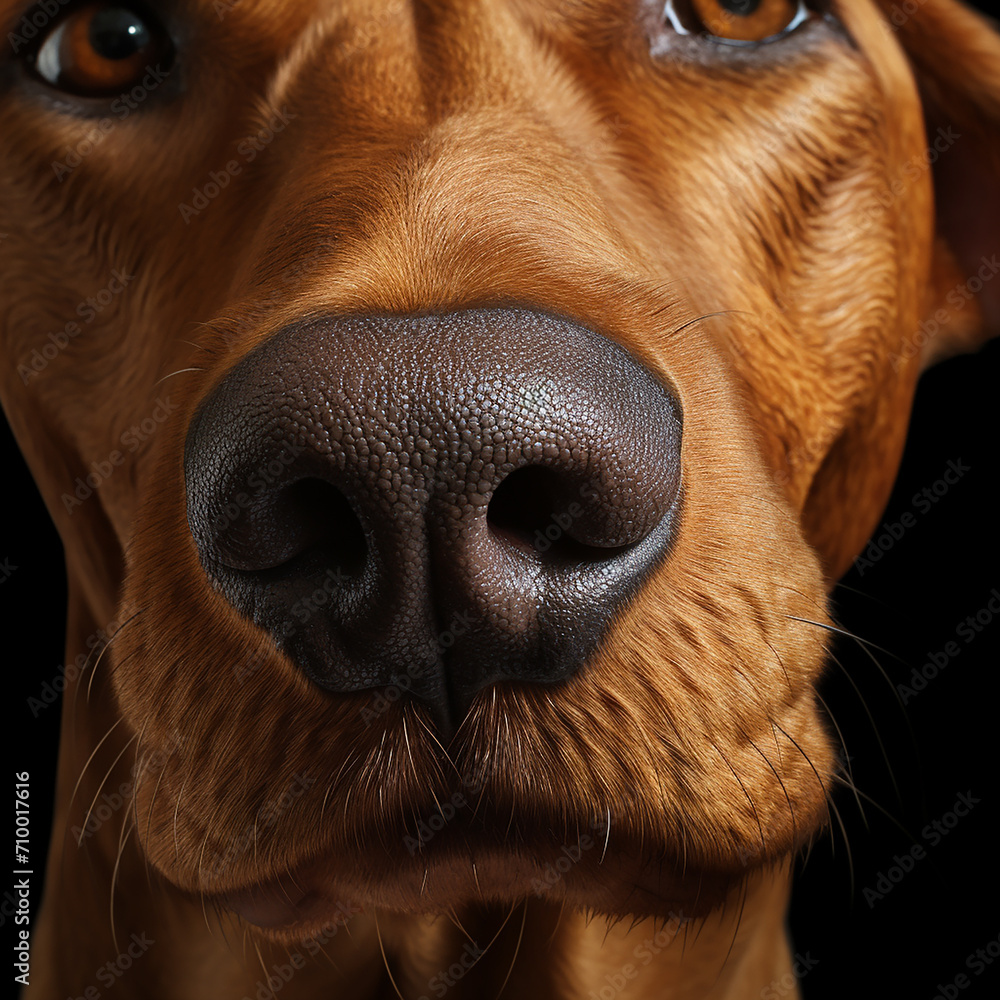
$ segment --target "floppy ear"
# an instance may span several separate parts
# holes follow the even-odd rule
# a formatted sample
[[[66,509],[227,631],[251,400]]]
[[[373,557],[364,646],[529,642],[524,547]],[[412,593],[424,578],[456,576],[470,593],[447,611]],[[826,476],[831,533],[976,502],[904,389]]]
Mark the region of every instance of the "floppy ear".
[[[924,368],[955,353],[973,350],[1000,331],[1000,34],[995,23],[954,0],[877,0],[888,30],[898,37],[916,77],[923,104],[928,158],[932,164],[936,219],[936,244],[932,262],[931,287],[922,330]]]

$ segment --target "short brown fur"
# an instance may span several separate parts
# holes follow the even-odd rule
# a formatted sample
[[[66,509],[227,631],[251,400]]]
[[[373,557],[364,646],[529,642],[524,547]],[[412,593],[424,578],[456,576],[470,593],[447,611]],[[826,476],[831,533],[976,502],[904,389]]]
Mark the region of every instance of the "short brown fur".
[[[839,765],[813,693],[828,647],[826,595],[876,527],[894,478],[921,367],[996,334],[1000,305],[995,289],[957,309],[945,294],[975,272],[984,239],[953,204],[948,187],[997,178],[1000,125],[1000,40],[980,18],[949,0],[929,0],[893,31],[873,0],[835,2],[835,18],[750,55],[665,45],[656,3],[243,0],[219,14],[207,0],[184,0],[183,87],[123,121],[60,183],[49,163],[93,125],[43,100],[4,65],[2,109],[3,404],[65,544],[70,585],[68,659],[109,622],[120,624],[109,650],[66,690],[53,846],[29,998],[79,996],[136,931],[157,942],[117,985],[118,997],[240,998],[320,932],[329,962],[309,958],[280,996],[417,997],[462,954],[466,936],[495,943],[449,995],[520,997],[581,997],[601,987],[657,929],[666,937],[627,996],[749,998],[791,967],[783,926],[792,856],[823,828]],[[364,725],[357,696],[332,697],[315,688],[210,586],[185,519],[181,452],[191,414],[236,361],[285,325],[311,313],[422,312],[507,303],[563,314],[614,339],[677,388],[683,410],[684,522],[670,557],[649,579],[583,672],[553,691],[504,685],[478,701],[446,754],[411,701]],[[211,905],[220,894],[306,873],[329,890],[292,930],[258,934]],[[26,358],[117,270],[132,275],[127,288],[44,371],[22,374]],[[78,507],[63,498],[162,399],[171,411],[141,448]],[[283,130],[195,217],[177,208],[234,156],[239,141],[278,117]],[[477,802],[413,856],[402,840],[475,774]],[[928,127],[954,123],[969,134],[942,158],[936,219],[931,171],[922,166]],[[542,893],[531,887],[590,824],[601,840]],[[103,789],[129,787],[129,807],[77,842]],[[937,335],[921,345],[920,321],[943,311]],[[486,821],[503,817],[515,832],[498,840]],[[4,2],[5,25],[22,11]]]

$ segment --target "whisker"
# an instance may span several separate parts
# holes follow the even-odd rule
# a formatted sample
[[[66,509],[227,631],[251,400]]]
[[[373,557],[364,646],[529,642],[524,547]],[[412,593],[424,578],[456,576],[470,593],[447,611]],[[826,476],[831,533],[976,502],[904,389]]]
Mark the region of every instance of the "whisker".
[[[897,830],[912,841],[917,843],[919,839],[915,831],[906,828],[903,824],[875,799],[859,788],[846,778],[836,774],[832,777],[836,783],[845,787],[849,787],[856,796],[861,796],[884,817],[895,826]]]
[[[85,763],[81,771],[73,790],[69,803],[69,811],[72,807],[81,784],[88,769],[104,743],[124,720],[123,718],[119,718],[108,730],[105,735],[97,744]],[[81,846],[78,842],[77,846]]]
[[[522,905],[522,920],[514,952],[507,974],[499,990],[496,995],[497,1000],[502,994],[512,974],[520,949],[523,938],[525,928],[528,905],[527,899]]]
[[[726,309],[700,315],[699,316],[685,322],[671,331],[669,336],[675,336],[684,330],[697,323],[702,322],[708,319],[729,315],[741,314],[746,312],[742,310]]]
[[[723,752],[714,741],[709,741],[722,758],[740,786],[752,809],[759,831],[761,839],[762,850],[766,851],[766,840],[764,836],[763,829],[756,806],[753,801],[743,782]]]
[[[451,922],[467,940],[475,944],[475,940],[461,922],[454,907],[454,906],[448,908],[446,914]]]
[[[834,800],[808,755],[802,749],[798,742],[777,723],[773,723],[797,749],[813,772],[822,790],[827,805],[828,817],[831,809],[843,836],[848,861],[850,893],[853,898],[855,882],[853,858],[845,825]]]
[[[890,651],[843,628],[814,620],[786,614],[784,618],[815,626],[849,638],[862,645],[863,648],[873,648],[905,665],[906,661]]]
[[[891,612],[896,612],[897,610],[894,606],[874,596],[868,592],[858,588],[853,587],[840,581],[834,585],[834,589],[843,590],[857,595]]]
[[[378,919],[377,908],[373,908],[373,914],[379,946],[384,965],[393,989],[399,1000],[404,1000],[403,996],[396,982],[391,970],[385,950]]]
[[[151,824],[155,799],[157,794],[166,769],[166,763],[161,768],[151,796],[149,808],[147,813],[146,836],[146,842],[148,843],[150,839],[151,828]]]
[[[726,965],[732,955],[736,942],[739,929],[742,922],[744,911],[748,893],[748,884],[745,878],[741,884],[739,908],[733,933],[728,950],[722,961],[715,983],[717,985],[721,978]]]
[[[91,693],[91,687],[99,665],[105,653],[127,625],[135,619],[142,611],[137,611],[122,623],[116,631],[101,645],[96,646],[92,649],[83,666],[82,672],[91,671],[87,686],[86,700],[89,704]],[[74,712],[78,703],[80,687],[78,684],[74,693]]]
[[[183,373],[196,372],[203,372],[207,369],[196,367],[190,367],[177,370],[159,379],[154,385],[158,385],[170,378]]]
[[[135,823],[123,822],[117,853],[111,877],[109,907],[110,926],[113,945],[116,951],[120,952],[114,920],[114,904],[117,881],[125,846],[130,835],[135,828]]]
[[[510,908],[506,916],[488,943],[482,950],[475,962],[477,964],[481,961],[490,950],[499,937],[510,920],[518,905],[515,902]]]
[[[180,847],[178,837],[178,819],[182,796],[187,782],[186,775],[178,793],[173,814],[173,819],[172,823],[175,852],[175,861],[180,860]]]
[[[611,825],[611,810],[609,805],[606,809],[606,826],[604,843],[601,856],[599,860],[599,865],[602,864],[605,858],[609,842]]]
[[[251,942],[253,945],[255,952],[260,963],[263,982],[269,982],[270,974],[266,966],[266,963],[260,950],[259,942],[251,935]]]
[[[902,795],[888,754],[873,715],[865,698],[860,689],[848,670],[837,657],[831,655],[831,659],[846,677],[862,705],[870,723],[891,781],[898,802],[902,808]]]
[[[854,784],[853,772],[851,766],[845,739],[840,727],[833,714],[832,710],[823,698],[818,691],[814,691],[815,696],[822,706],[835,729],[838,735],[844,756],[844,766],[850,779],[850,785],[854,789],[859,811],[865,824],[866,830],[869,826],[862,806],[860,800],[857,796],[857,790]]]
[[[132,736],[126,743],[109,768],[96,789],[94,797],[87,811],[85,819],[81,829],[81,833],[80,838],[77,843],[78,847],[82,846],[84,835],[92,813],[98,798],[106,782],[129,747],[138,737]]]
[[[797,839],[795,816],[791,801],[786,788],[779,774],[770,761],[762,751],[748,735],[743,734],[744,737],[761,757],[773,773],[781,788],[787,803],[789,809],[792,825],[792,832],[793,840]]]

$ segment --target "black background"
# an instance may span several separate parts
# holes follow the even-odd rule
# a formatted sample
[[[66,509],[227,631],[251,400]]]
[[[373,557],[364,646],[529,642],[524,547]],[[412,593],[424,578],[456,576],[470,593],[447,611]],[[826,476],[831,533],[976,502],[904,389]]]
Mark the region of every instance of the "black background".
[[[837,623],[884,651],[872,650],[887,678],[855,640],[838,639],[835,651],[842,668],[832,664],[821,691],[843,733],[864,815],[848,789],[839,788],[834,797],[846,831],[824,836],[799,868],[790,921],[794,949],[809,967],[800,985],[806,1000],[849,996],[914,998],[998,996],[1000,960],[985,975],[971,975],[966,957],[999,938],[1000,926],[998,743],[997,686],[1000,620],[992,621],[970,644],[955,635],[960,622],[984,608],[1000,582],[997,553],[996,390],[1000,376],[1000,345],[994,343],[975,355],[951,360],[926,373],[919,386],[908,447],[884,522],[898,522],[907,510],[917,521],[873,567],[850,572],[833,593]],[[3,608],[6,670],[13,683],[8,721],[16,734],[13,770],[30,769],[32,777],[32,855],[39,860],[49,822],[58,732],[58,707],[49,708],[35,720],[26,704],[63,661],[65,582],[60,543],[4,421],[0,441],[6,475],[5,531],[0,556],[17,569],[0,587]],[[957,641],[961,652],[902,709],[893,689],[950,641]],[[951,460],[971,468],[926,514],[915,511],[914,496],[941,478]],[[962,792],[981,801],[933,847],[921,832],[928,823],[946,816]],[[917,843],[926,855],[873,906],[865,896]],[[942,995],[937,992],[965,972],[970,985]],[[36,879],[32,901],[37,907],[42,883]],[[778,982],[772,996],[784,995]]]
[[[919,385],[909,441],[894,493],[881,523],[897,523],[908,510],[917,520],[874,566],[851,570],[834,592],[835,614],[842,627],[888,651],[871,650],[893,685],[910,684],[912,674],[953,640],[961,651],[902,709],[891,686],[857,642],[843,639],[835,646],[843,671],[832,664],[821,692],[843,731],[856,785],[875,805],[862,798],[865,817],[846,788],[836,794],[853,862],[854,887],[844,838],[839,831],[815,848],[797,877],[791,920],[794,948],[817,962],[801,983],[806,1000],[850,996],[932,997],[966,970],[966,957],[1000,934],[997,822],[1000,817],[1000,788],[997,781],[997,670],[1000,647],[1000,615],[969,643],[955,633],[959,624],[985,607],[1000,580],[997,555],[996,388],[1000,370],[1000,343],[994,342],[976,355],[955,358],[927,372]],[[933,847],[921,831],[934,820],[944,821],[960,794],[970,792],[981,801]],[[941,479],[951,459],[970,468],[925,514],[914,506],[914,496]],[[917,843],[927,854],[880,900],[864,896]],[[972,978],[960,996],[998,996],[1000,960],[985,974]]]

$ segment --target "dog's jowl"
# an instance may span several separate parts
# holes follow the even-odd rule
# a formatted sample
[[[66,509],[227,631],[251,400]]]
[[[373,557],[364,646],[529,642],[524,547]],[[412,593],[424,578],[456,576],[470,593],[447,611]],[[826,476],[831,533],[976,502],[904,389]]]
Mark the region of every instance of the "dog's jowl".
[[[0,73],[3,406],[65,544],[70,602],[56,817],[44,900],[30,939],[28,998],[457,997],[790,997],[816,960],[792,947],[782,928],[794,858],[826,830],[845,766],[815,687],[829,657],[831,588],[880,535],[919,372],[944,357],[979,347],[1000,323],[1000,281],[994,283],[1000,158],[1000,40],[988,23],[953,0],[927,0],[904,12],[883,0],[349,0],[3,1]]]

